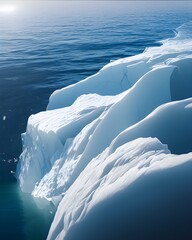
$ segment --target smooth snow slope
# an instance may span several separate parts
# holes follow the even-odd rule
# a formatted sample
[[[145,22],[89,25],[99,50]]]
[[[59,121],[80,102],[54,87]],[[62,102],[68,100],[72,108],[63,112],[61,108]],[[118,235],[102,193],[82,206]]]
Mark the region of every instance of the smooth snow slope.
[[[153,208],[166,206],[170,210],[173,203],[170,192],[173,188],[173,194],[192,195],[189,186],[192,182],[192,178],[189,173],[192,167],[192,47],[192,37],[188,29],[192,28],[192,22],[179,27],[176,38],[165,40],[162,46],[147,49],[144,53],[131,57],[112,62],[104,67],[96,74],[78,83],[57,91],[51,95],[47,111],[31,116],[28,122],[27,130],[23,137],[23,150],[17,170],[17,175],[22,191],[30,192],[36,197],[44,197],[59,206],[47,239],[128,239],[131,235],[133,239],[142,239],[142,233],[150,237],[151,231],[148,225],[153,224],[156,229],[158,225],[158,221],[145,222],[142,232],[135,231],[138,223],[148,215],[154,215],[149,205],[154,201]],[[163,211],[155,210],[157,215],[163,222]],[[184,197],[180,202],[176,202],[175,206],[183,206]],[[165,238],[159,233],[160,238],[156,236],[156,240]],[[171,213],[165,222],[175,215]],[[184,186],[176,188],[176,183]],[[187,176],[186,180],[181,176]]]
[[[59,206],[54,220],[49,233],[48,239],[92,239],[96,240],[101,239],[148,239],[153,231],[153,227],[157,227],[156,238],[149,239],[170,239],[168,238],[163,238],[161,231],[158,227],[163,225],[161,221],[166,225],[171,219],[175,215],[170,213],[168,209],[174,206],[174,204],[178,207],[184,207],[186,199],[182,199],[183,203],[179,204],[175,198],[182,198],[191,193],[191,189],[190,185],[192,180],[192,153],[178,156],[170,154],[166,146],[161,144],[157,139],[147,138],[139,138],[120,147],[112,154],[107,157],[105,154],[96,158],[91,161],[65,195]],[[166,207],[167,211],[163,218],[162,212]],[[191,212],[190,208],[186,209]]]

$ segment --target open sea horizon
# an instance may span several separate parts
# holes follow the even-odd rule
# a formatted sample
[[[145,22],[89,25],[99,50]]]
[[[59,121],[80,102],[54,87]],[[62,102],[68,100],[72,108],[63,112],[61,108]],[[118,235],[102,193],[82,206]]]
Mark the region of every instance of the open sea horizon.
[[[21,133],[25,132],[28,116],[45,110],[48,103],[50,94],[57,89],[73,84],[99,71],[103,66],[111,61],[141,53],[147,48],[161,45],[163,40],[174,37],[179,26],[192,20],[192,2],[188,1],[156,2],[113,2],[109,1],[99,2],[60,2],[44,2],[28,3],[21,2],[15,3],[13,12],[7,13],[0,11],[0,197],[0,239],[31,239],[40,240],[46,238],[55,211],[54,207],[45,201],[35,200],[29,195],[21,192],[14,176],[18,159],[22,150]]]

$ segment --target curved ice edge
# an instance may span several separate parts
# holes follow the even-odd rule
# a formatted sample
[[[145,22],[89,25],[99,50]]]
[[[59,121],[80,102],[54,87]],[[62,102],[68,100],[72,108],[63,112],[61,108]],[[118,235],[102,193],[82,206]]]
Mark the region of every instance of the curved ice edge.
[[[145,164],[150,159],[158,160],[160,170],[164,163],[170,156],[179,165],[191,160],[191,154],[182,154],[191,152],[192,131],[190,126],[192,117],[191,112],[192,80],[192,56],[191,41],[189,35],[186,39],[180,36],[166,42],[162,46],[147,49],[144,53],[112,62],[105,66],[96,74],[76,84],[54,92],[50,99],[47,111],[31,116],[28,121],[27,132],[23,136],[23,151],[17,171],[18,177],[22,191],[31,192],[36,197],[42,197],[53,201],[57,206],[61,200],[59,212],[56,216],[49,235],[52,240],[57,236],[63,237],[80,221],[89,218],[89,211],[104,200],[99,198],[98,202],[94,200],[90,205],[86,203],[92,200],[95,191],[99,191],[103,177],[107,179],[109,174],[129,158],[130,163],[134,163],[132,167],[127,163],[130,168],[129,173],[139,166],[140,161],[135,163],[135,159],[126,148],[132,145],[132,151],[139,155]],[[82,205],[78,199],[73,200],[77,192],[87,194],[86,185],[81,183],[85,178],[89,186],[90,182],[93,186],[89,196],[85,198],[86,202]],[[95,171],[86,171],[99,162],[105,164],[105,159],[114,159],[107,167],[99,166],[98,173],[105,173],[100,179]],[[153,146],[153,141],[161,145],[160,150],[155,148],[148,152],[149,148]],[[74,202],[75,208],[68,211],[66,207],[70,202]],[[122,160],[120,156],[121,152],[125,153],[126,159]],[[149,166],[148,163],[141,166],[142,171]],[[113,193],[105,192],[110,200]],[[143,143],[145,147],[142,153],[137,152],[142,149]],[[180,155],[171,155],[168,149],[175,153]],[[113,181],[119,181],[118,173]],[[147,141],[148,137],[153,137],[155,140]],[[123,190],[125,185],[121,183],[119,187]],[[172,163],[167,162],[167,167],[172,167]],[[139,143],[133,146],[131,141]],[[133,175],[127,174],[128,180]],[[79,189],[73,187],[79,184]],[[65,227],[60,223],[65,221]],[[167,147],[161,144],[161,142],[169,146]],[[177,102],[168,104],[173,100]],[[108,188],[107,184],[104,189]]]
[[[91,161],[82,172],[78,178],[66,193],[60,204],[49,232],[48,239],[108,239],[109,236],[114,237],[118,235],[119,239],[123,239],[123,234],[132,221],[133,213],[139,214],[138,210],[139,206],[145,207],[142,203],[146,198],[156,206],[160,205],[162,194],[165,194],[162,201],[169,202],[170,195],[175,187],[180,188],[176,183],[180,174],[189,177],[189,165],[192,171],[192,153],[180,155],[171,155],[165,144],[163,146],[158,139],[152,138],[140,138],[120,146],[114,153],[106,157],[104,153]],[[185,183],[192,182],[192,177],[183,179]],[[136,231],[136,221],[135,225],[130,228]],[[146,207],[146,214],[150,209]],[[164,179],[170,179],[166,183]],[[127,222],[126,227],[122,224]],[[183,166],[187,164],[187,166],[183,169]],[[110,228],[107,227],[109,222]],[[139,190],[137,187],[139,183]],[[158,198],[156,199],[158,191]],[[153,206],[152,210],[155,210]]]

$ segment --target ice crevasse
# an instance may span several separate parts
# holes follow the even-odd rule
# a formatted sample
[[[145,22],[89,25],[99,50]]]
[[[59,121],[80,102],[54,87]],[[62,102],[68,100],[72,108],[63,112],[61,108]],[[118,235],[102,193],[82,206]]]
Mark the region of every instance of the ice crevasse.
[[[186,218],[184,203],[192,201],[192,191],[190,186],[192,181],[192,37],[190,30],[192,23],[188,23],[180,27],[175,38],[164,41],[161,47],[147,48],[142,54],[114,61],[105,66],[97,73],[75,84],[56,91],[52,94],[46,111],[29,117],[26,133],[22,134],[23,144],[23,149],[17,169],[17,176],[22,190],[30,193],[34,196],[48,199],[58,206],[57,211],[49,232],[48,239],[129,239],[154,239],[154,234],[159,233],[155,239],[163,239],[165,233],[159,226],[165,227],[169,223],[170,229],[180,223],[178,219]],[[183,234],[183,229],[188,230],[186,225],[177,229],[177,234]],[[182,214],[174,209],[184,208]],[[165,217],[166,213],[168,208],[170,217]],[[188,211],[192,212],[192,205]],[[158,216],[158,222],[154,216]]]

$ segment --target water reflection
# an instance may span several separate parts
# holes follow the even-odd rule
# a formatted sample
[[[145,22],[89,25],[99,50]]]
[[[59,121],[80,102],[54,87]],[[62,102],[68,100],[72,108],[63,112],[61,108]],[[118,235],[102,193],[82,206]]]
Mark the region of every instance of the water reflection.
[[[25,224],[23,230],[24,233],[26,237],[26,239],[31,240],[39,240],[46,239],[48,232],[48,227],[51,223],[53,219],[55,212],[55,207],[49,202],[43,199],[35,198],[34,198],[29,194],[24,193],[22,192],[17,188],[18,189],[18,193],[21,200],[23,213],[23,219],[25,220]]]
[[[34,199],[30,194],[22,193],[20,190],[18,185],[16,181],[13,181],[8,183],[0,183],[0,228],[0,239],[18,239],[39,240],[46,239],[48,232],[48,227],[51,223],[53,219],[55,212],[55,207],[46,200],[38,199]]]

